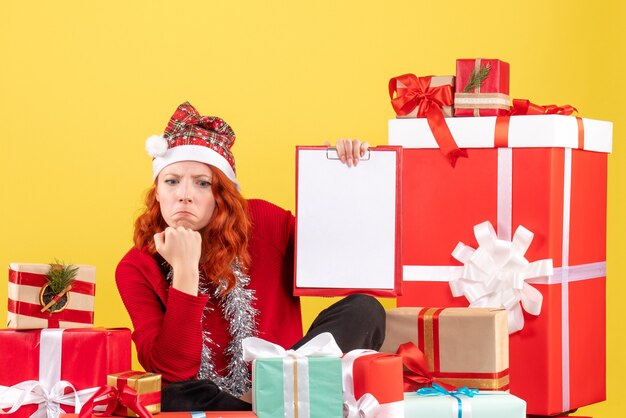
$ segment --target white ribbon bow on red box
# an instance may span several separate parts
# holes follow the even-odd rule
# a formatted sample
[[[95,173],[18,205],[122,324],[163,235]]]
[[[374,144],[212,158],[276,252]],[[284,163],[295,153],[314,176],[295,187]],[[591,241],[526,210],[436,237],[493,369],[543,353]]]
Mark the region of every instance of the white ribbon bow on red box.
[[[464,264],[461,276],[449,282],[454,297],[465,296],[469,302],[469,307],[492,308],[505,308],[508,312],[508,322],[509,334],[521,330],[524,325],[522,308],[531,315],[540,315],[543,298],[541,293],[525,281],[532,279],[553,274],[553,266],[551,258],[530,262],[524,256],[533,238],[533,233],[522,226],[518,227],[511,241],[498,239],[494,229],[489,221],[474,226],[474,233],[479,247],[475,250],[460,241],[452,253],[453,257]]]

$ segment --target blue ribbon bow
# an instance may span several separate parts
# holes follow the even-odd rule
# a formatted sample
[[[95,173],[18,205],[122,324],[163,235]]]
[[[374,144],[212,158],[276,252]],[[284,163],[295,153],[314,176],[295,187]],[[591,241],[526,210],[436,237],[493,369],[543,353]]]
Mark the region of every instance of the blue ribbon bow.
[[[464,395],[468,397],[473,397],[479,394],[479,389],[471,389],[466,386],[466,387],[459,388],[454,391],[449,391],[437,383],[433,383],[431,387],[427,387],[417,390],[417,394],[421,396],[451,396],[457,400],[457,414],[458,418],[462,418],[463,413],[462,408],[462,401],[459,395]]]

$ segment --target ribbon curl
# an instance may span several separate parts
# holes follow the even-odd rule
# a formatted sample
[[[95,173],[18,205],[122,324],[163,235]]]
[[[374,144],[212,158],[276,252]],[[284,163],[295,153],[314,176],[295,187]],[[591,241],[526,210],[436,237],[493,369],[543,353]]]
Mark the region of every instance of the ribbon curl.
[[[39,381],[28,380],[9,387],[0,386],[0,414],[10,414],[16,412],[23,406],[31,404],[37,404],[38,408],[34,413],[30,415],[30,418],[57,418],[60,414],[65,412],[61,407],[61,405],[73,406],[75,414],[79,412],[83,403],[95,392],[96,388],[93,388],[77,391],[71,383],[66,381],[57,381],[53,386],[48,386]],[[64,394],[68,387],[72,392]],[[8,412],[3,410],[9,408]]]
[[[355,398],[349,399],[344,398],[343,415],[344,418],[376,418],[380,409],[380,405],[376,398],[371,393],[366,393],[357,400]]]
[[[469,302],[469,307],[494,308],[505,308],[508,312],[508,326],[510,334],[522,329],[524,325],[522,308],[531,315],[540,315],[543,296],[539,291],[526,282],[527,280],[553,274],[552,259],[540,260],[530,263],[524,256],[533,238],[533,233],[522,226],[517,228],[512,241],[499,240],[491,223],[487,221],[474,226],[474,233],[479,245],[476,250],[460,242],[452,253],[453,257],[464,264],[461,277],[451,281],[450,286],[454,297],[465,296]]]
[[[418,388],[434,385],[436,384],[453,390],[454,386],[441,382],[437,383],[435,378],[428,368],[428,363],[425,354],[412,342],[407,342],[399,346],[396,354],[402,357],[402,362],[406,369],[403,375],[404,385],[404,391],[409,392],[414,391]]]
[[[545,105],[538,105],[526,99],[513,99],[513,105],[510,112],[511,115],[530,115],[551,114],[570,115],[578,111],[576,108],[568,104],[561,106],[557,106],[553,104]]]
[[[467,152],[458,147],[445,121],[441,107],[450,105],[454,102],[451,84],[434,87],[430,87],[431,77],[417,77],[413,74],[406,74],[397,77],[391,78],[389,82],[389,94],[392,106],[399,116],[407,115],[417,108],[417,118],[426,118],[434,137],[438,144],[441,151],[449,160],[450,164],[454,167],[458,158],[467,156]],[[406,88],[397,88],[398,82],[404,84]]]
[[[508,114],[499,116],[496,119],[494,138],[494,145],[497,147],[508,147],[509,125],[511,116],[524,115],[571,115],[579,112],[576,108],[568,104],[561,106],[557,106],[552,104],[541,106],[524,99],[514,99],[513,104]],[[576,116],[578,131],[578,149],[584,149],[584,125],[581,117]]]

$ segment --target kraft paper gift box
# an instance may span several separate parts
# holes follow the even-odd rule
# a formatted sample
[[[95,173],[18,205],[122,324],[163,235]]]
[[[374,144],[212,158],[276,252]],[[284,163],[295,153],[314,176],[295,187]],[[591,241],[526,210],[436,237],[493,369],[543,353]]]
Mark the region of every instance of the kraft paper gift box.
[[[391,81],[394,85],[396,95],[400,97],[408,95],[413,95],[421,93],[419,92],[410,80],[406,80],[403,75],[395,78]],[[450,92],[454,91],[455,85],[455,76],[429,76],[430,80],[427,87],[426,91],[433,90],[438,87],[449,86]],[[452,99],[450,96],[450,100],[444,100],[441,106],[441,110],[444,117],[453,117],[453,110]],[[415,102],[414,108],[407,113],[398,114],[396,118],[414,118],[418,117],[419,102]],[[445,97],[446,95],[441,96]]]
[[[509,85],[509,64],[498,59],[456,59],[456,81],[454,101],[454,116],[494,116],[507,114],[510,108]],[[488,75],[478,87],[466,91],[472,75],[481,70],[485,70],[488,65],[489,69]]]
[[[252,361],[252,402],[253,410],[259,418],[273,418],[277,417],[294,418],[305,416],[312,418],[343,418],[342,381],[342,365],[340,357],[342,353],[331,334],[326,332],[318,335],[297,350],[285,350],[279,346],[255,337],[245,338],[243,344],[245,361]]]
[[[138,403],[144,407],[150,414],[159,414],[161,407],[161,375],[159,374],[136,371],[130,371],[112,374],[107,375],[107,385],[114,387],[121,391],[127,386],[135,391]],[[113,414],[119,416],[135,417],[138,416],[131,408],[119,403]]]
[[[405,416],[412,418],[526,418],[526,405],[525,401],[505,392],[481,392],[464,389],[450,393],[441,388],[435,389],[428,388],[405,394]]]
[[[484,246],[475,256],[482,261],[499,258],[504,248],[522,271],[518,275],[507,273],[509,267],[502,263],[496,270],[498,282],[510,287],[505,292],[474,300],[471,306],[479,306],[491,297],[516,301],[530,296],[525,307],[537,316],[522,311],[519,303],[511,304],[510,327],[523,329],[510,335],[510,392],[528,401],[528,414],[551,415],[605,400],[605,316],[607,157],[611,149],[612,123],[560,115],[526,115],[507,118],[448,118],[448,124],[459,147],[467,150],[468,158],[461,158],[454,168],[441,155],[425,121],[418,119],[389,120],[389,143],[403,146],[403,295],[398,298],[398,306],[469,306],[466,298],[452,296],[452,289],[473,282],[460,279],[466,269],[472,274],[479,272],[469,255],[478,245],[474,228]],[[536,275],[531,271],[543,260],[551,261],[553,274]],[[494,225],[498,240],[485,233],[484,220]]]
[[[423,308],[404,307],[387,310],[386,338],[381,348],[381,352],[396,353],[401,344],[412,342],[424,353],[428,365],[428,369],[435,381],[457,387],[466,386],[483,390],[507,390],[509,386],[509,345],[506,310],[489,308]]]
[[[82,405],[102,386],[107,385],[107,374],[131,369],[131,334],[129,329],[96,329],[49,329],[25,331],[21,330],[0,330],[0,408],[10,413],[8,418],[57,418],[61,412],[76,412],[74,406],[78,402]],[[19,398],[26,393],[30,394],[24,399]],[[48,402],[45,393],[50,394]]]
[[[345,354],[342,359],[343,381],[344,418],[391,417],[404,417],[403,369],[402,358],[396,355],[381,353],[371,350],[356,349]]]
[[[46,304],[41,294],[47,284],[46,275],[50,268],[50,264],[11,263],[9,269],[8,306],[8,320],[7,327],[17,329],[72,328],[93,328],[94,316],[95,284],[95,267],[84,265],[75,265],[78,269],[75,281],[73,282],[71,290],[62,297],[67,299],[66,304],[61,310],[40,312]]]

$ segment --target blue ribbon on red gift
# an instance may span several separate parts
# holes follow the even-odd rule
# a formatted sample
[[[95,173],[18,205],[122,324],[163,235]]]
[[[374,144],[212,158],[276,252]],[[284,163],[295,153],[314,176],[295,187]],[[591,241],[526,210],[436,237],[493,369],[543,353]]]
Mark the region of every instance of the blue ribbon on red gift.
[[[464,395],[468,397],[473,397],[479,394],[479,389],[471,389],[467,387],[458,388],[454,391],[450,391],[446,389],[437,383],[433,383],[431,387],[422,388],[417,390],[417,394],[421,396],[450,396],[456,399],[458,404],[457,409],[457,414],[458,418],[462,418],[463,413],[462,406],[462,401],[459,395]]]

